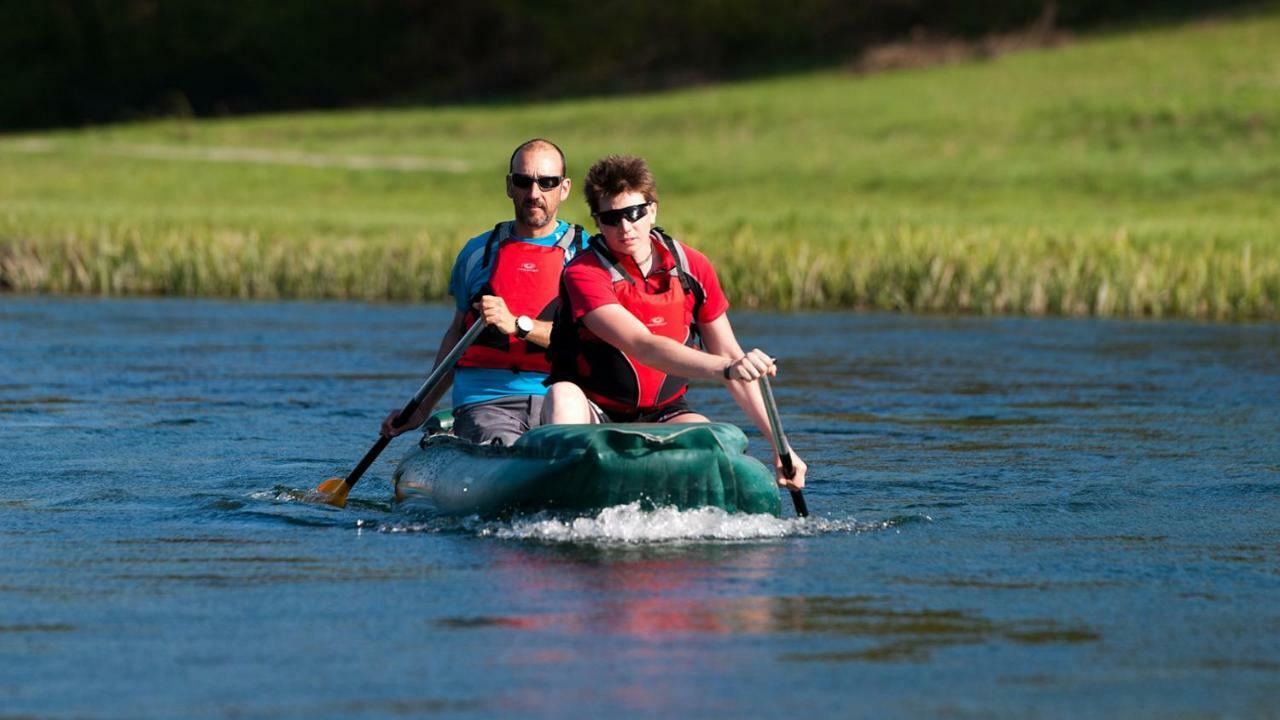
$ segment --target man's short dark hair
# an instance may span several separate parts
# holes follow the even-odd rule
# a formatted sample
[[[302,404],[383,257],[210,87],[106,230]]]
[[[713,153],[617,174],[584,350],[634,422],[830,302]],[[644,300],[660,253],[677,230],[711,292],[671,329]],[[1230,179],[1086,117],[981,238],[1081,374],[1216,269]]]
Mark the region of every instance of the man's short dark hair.
[[[636,192],[642,194],[648,202],[658,202],[656,181],[646,161],[642,157],[626,155],[612,155],[601,159],[591,166],[584,181],[584,192],[590,211],[594,215],[598,209],[598,203],[603,197],[619,195],[628,192]]]
[[[509,161],[509,173],[514,171],[514,159],[523,151],[530,148],[544,145],[553,148],[557,153],[561,161],[562,169],[561,173],[562,177],[568,177],[567,163],[563,151],[554,143],[548,140],[541,138],[533,138],[519,145],[513,152]]]

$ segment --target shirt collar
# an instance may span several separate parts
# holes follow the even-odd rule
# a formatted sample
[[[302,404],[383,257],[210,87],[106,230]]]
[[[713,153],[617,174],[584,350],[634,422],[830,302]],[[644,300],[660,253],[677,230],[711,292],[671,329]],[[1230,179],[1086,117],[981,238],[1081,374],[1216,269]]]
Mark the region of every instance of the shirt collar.
[[[653,262],[647,276],[640,272],[637,262],[631,256],[623,256],[620,261],[629,272],[633,272],[636,276],[649,277],[671,270],[674,265],[674,260],[671,253],[660,239],[656,232],[651,232],[650,237],[651,246],[653,253]]]
[[[505,240],[512,241],[529,242],[539,244],[553,244],[559,241],[568,230],[570,226],[566,221],[558,218],[556,228],[550,235],[537,238],[529,238],[518,236],[514,234],[514,222],[513,220]]]

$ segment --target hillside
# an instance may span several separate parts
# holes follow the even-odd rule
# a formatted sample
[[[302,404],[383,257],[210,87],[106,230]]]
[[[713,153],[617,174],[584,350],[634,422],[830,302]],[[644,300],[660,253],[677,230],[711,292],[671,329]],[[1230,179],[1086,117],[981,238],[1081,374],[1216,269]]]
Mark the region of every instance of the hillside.
[[[452,257],[463,241],[510,214],[501,182],[510,148],[530,136],[547,136],[565,147],[574,179],[600,154],[626,151],[649,157],[660,180],[663,226],[712,255],[737,305],[783,308],[848,307],[936,311],[1278,318],[1280,311],[1280,11],[1085,39],[1063,47],[1006,55],[990,60],[870,75],[833,71],[647,95],[532,104],[279,115],[227,120],[175,120],[74,131],[0,137],[0,288],[19,291],[440,300]],[[583,222],[586,208],[576,191],[561,215]]]

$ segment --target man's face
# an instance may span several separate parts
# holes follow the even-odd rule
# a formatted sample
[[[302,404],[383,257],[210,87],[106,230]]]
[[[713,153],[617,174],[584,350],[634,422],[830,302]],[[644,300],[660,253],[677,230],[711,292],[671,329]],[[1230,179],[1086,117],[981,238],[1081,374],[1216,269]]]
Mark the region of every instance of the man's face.
[[[608,248],[617,255],[628,255],[640,261],[648,257],[651,251],[650,232],[656,222],[657,214],[657,203],[648,203],[644,195],[638,192],[626,192],[618,195],[606,196],[599,199],[596,213],[598,226],[604,236]],[[637,206],[643,207],[644,216],[632,220],[628,219],[627,213],[634,217],[642,211]]]
[[[554,149],[543,146],[535,146],[519,152],[512,165],[511,172],[507,179],[507,195],[512,199],[516,221],[536,231],[556,221],[559,204],[568,196],[571,184],[569,178],[563,178],[558,186],[545,190],[536,182],[529,183],[527,188],[519,187],[513,176],[524,176],[527,184],[527,178],[542,178],[563,176],[563,169],[559,155]]]

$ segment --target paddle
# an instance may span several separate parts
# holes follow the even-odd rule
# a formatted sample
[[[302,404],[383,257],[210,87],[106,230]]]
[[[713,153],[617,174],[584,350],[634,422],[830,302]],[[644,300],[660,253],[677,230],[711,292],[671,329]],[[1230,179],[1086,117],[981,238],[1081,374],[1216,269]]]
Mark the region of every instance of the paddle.
[[[761,376],[759,381],[773,438],[774,448],[781,460],[784,476],[788,479],[794,478],[795,470],[791,454],[791,450],[782,428],[775,399],[767,376]],[[808,517],[809,513],[802,491],[798,489],[791,489],[790,493],[797,516],[802,517]]]
[[[458,359],[486,327],[482,319],[474,323],[443,359],[436,365],[417,392],[394,420],[393,425],[398,426],[408,421],[417,410],[423,401],[439,384],[447,373],[452,370]],[[337,477],[326,480],[317,487],[314,494],[320,496],[319,501],[341,508],[345,506],[348,494],[352,488],[372,463],[390,442],[391,438],[381,434],[378,440],[345,479]]]

